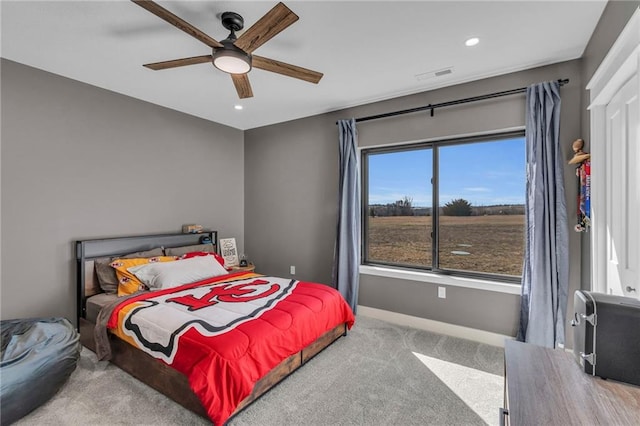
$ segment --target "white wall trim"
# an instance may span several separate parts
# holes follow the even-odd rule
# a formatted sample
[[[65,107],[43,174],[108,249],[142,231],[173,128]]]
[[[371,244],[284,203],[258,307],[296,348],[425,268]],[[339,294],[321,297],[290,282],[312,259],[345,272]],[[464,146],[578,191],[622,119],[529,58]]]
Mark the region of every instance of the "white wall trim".
[[[640,43],[640,7],[638,7],[626,25],[593,75],[586,87],[590,92],[590,103],[602,105],[608,103],[615,91],[609,87],[613,86],[620,87],[633,73],[633,68],[637,68],[637,62],[629,59],[637,56]],[[599,96],[608,95],[610,99],[599,99]]]
[[[607,246],[606,189],[606,176],[607,164],[605,144],[606,138],[606,106],[616,92],[628,81],[632,78],[638,78],[640,63],[640,9],[638,7],[593,75],[586,87],[590,92],[590,127],[592,172],[591,177],[591,220],[592,224],[591,243],[591,257],[592,291],[607,292],[606,275]]]
[[[397,279],[431,283],[435,285],[443,285],[467,288],[519,295],[521,294],[521,285],[515,284],[471,278],[439,274],[423,271],[409,270],[396,268],[367,265],[360,265],[359,270],[360,274],[378,276]]]
[[[357,308],[358,315],[360,315],[385,321],[399,325],[411,327],[431,332],[474,341],[494,346],[504,347],[506,340],[513,340],[513,337],[481,330],[451,324],[427,319],[403,314],[379,309],[365,306],[358,305]]]
[[[591,109],[590,133],[591,143],[591,257],[591,291],[606,292],[606,269],[603,263],[606,259],[606,204],[605,183],[606,151],[604,143],[597,142],[606,140],[605,111],[605,106],[598,106]]]

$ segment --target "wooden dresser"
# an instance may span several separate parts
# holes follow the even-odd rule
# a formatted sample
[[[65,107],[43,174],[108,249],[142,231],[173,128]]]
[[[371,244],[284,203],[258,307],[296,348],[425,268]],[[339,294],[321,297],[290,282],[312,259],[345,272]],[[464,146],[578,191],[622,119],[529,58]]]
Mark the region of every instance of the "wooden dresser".
[[[555,350],[515,341],[506,341],[505,346],[505,410],[501,412],[500,423],[513,426],[534,425],[640,425],[640,387],[590,376],[582,371],[570,352]]]

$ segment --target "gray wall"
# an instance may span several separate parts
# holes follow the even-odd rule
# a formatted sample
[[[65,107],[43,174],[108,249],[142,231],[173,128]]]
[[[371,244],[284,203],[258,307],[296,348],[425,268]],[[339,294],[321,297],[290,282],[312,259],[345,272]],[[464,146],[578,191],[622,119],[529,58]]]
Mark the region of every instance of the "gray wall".
[[[582,118],[581,135],[585,142],[584,152],[590,152],[590,114],[587,108],[589,104],[589,93],[586,89],[587,84],[633,14],[640,5],[640,1],[610,1],[607,5],[582,56],[582,76],[584,93],[582,99]],[[582,234],[582,274],[583,278],[582,289],[591,289],[591,253],[590,234]]]
[[[335,115],[327,114],[266,127],[245,131],[245,239],[246,255],[263,273],[289,277],[290,265],[296,266],[296,278],[326,283],[331,283],[334,243],[338,177]]]
[[[581,76],[579,59],[567,62],[376,103],[245,132],[245,224],[247,252],[264,273],[289,276],[289,265],[296,265],[298,278],[331,283],[332,263],[336,218],[338,162],[336,119],[357,117],[409,108],[521,87],[541,81],[569,78],[571,83],[562,88],[561,141],[568,161],[572,153],[570,144],[580,133]],[[520,296],[492,292],[450,287],[447,299],[437,299],[437,286],[433,284],[361,275],[358,304],[513,336],[516,332]],[[432,119],[425,112],[358,124],[360,147],[505,128],[524,125],[524,94],[438,110]],[[571,293],[580,286],[580,237],[571,232],[571,252],[570,279]],[[577,188],[573,166],[565,168],[566,188],[569,211],[573,211]]]
[[[244,169],[243,132],[2,59],[1,65],[2,138],[1,169],[1,212],[2,228],[1,315],[2,319],[37,316],[63,316],[74,320],[76,314],[73,242],[77,239],[150,233],[180,232],[182,223],[196,223],[219,230],[221,236],[235,236],[241,248],[244,240]]]

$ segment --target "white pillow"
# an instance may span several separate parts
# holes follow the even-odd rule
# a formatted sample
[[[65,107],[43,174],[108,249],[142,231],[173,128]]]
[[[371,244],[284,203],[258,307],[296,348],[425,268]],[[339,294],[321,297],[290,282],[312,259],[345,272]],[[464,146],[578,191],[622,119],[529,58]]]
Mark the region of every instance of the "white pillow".
[[[191,258],[169,262],[152,263],[126,268],[131,272],[140,280],[151,289],[164,289],[190,283],[217,276],[223,275],[228,273],[213,256],[199,256]]]

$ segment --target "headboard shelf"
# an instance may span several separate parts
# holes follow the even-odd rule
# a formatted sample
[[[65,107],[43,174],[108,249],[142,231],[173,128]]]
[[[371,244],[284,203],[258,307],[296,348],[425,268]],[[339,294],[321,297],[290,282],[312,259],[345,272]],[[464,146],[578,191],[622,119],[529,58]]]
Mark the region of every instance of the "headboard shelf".
[[[88,259],[97,257],[112,256],[120,255],[139,251],[143,251],[158,247],[174,247],[198,244],[203,236],[208,236],[217,248],[217,231],[207,231],[200,233],[170,233],[120,237],[83,240],[76,241],[76,259],[84,258]]]

